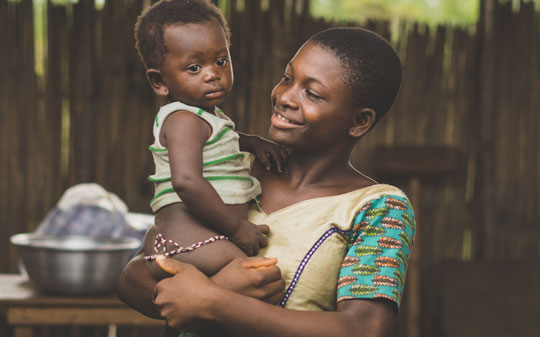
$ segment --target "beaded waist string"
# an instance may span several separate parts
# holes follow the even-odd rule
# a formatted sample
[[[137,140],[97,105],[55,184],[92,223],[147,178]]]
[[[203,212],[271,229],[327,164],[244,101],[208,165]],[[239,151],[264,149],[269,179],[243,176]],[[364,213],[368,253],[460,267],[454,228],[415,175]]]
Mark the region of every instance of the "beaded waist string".
[[[217,235],[203,241],[197,242],[189,246],[183,247],[175,241],[171,240],[165,239],[161,233],[157,233],[154,244],[154,254],[149,256],[144,257],[145,260],[155,260],[158,255],[163,255],[167,257],[186,252],[189,252],[201,247],[201,246],[220,240],[228,240],[228,237],[221,235]],[[172,251],[167,251],[167,245],[171,245],[175,247]]]

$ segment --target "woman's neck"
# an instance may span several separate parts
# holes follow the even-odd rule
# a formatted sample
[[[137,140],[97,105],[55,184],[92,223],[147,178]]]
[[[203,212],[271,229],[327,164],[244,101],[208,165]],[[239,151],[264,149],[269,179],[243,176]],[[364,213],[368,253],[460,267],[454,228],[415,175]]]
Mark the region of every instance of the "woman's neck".
[[[291,154],[282,173],[264,171],[260,165],[253,171],[260,180],[262,185],[262,193],[259,198],[263,208],[268,214],[278,210],[305,200],[320,197],[343,194],[374,184],[375,182],[357,171],[350,165],[349,160],[350,152],[344,152],[340,155],[334,152],[330,155],[318,153],[314,154],[300,152],[296,151]]]
[[[328,186],[334,186],[344,179],[350,177],[355,171],[350,165],[350,152],[334,152],[321,155],[321,153],[309,153],[297,151],[293,151],[289,157],[287,164],[282,175],[289,181],[290,185],[295,186],[298,188],[305,187]]]

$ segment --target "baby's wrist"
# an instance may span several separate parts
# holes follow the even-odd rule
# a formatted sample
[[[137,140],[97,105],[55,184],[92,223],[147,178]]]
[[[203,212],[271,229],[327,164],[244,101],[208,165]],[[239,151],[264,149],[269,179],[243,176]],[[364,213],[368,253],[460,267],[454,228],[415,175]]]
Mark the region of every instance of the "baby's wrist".
[[[241,223],[238,218],[234,220],[229,221],[225,222],[222,222],[226,225],[222,228],[221,232],[230,238],[234,236],[239,231],[241,226]]]
[[[254,136],[252,135],[244,134],[240,134],[239,144],[240,146],[240,150],[243,151],[248,152],[252,152],[253,148],[253,140]]]

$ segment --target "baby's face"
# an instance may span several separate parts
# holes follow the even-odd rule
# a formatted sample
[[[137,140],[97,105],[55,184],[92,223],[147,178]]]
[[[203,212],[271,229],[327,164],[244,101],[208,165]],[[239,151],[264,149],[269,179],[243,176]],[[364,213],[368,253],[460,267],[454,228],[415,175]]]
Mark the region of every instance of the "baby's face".
[[[232,65],[230,59],[230,55],[225,33],[216,20],[206,22],[169,26],[164,29],[164,41],[168,51],[165,55],[163,64],[160,70],[164,80],[169,90],[169,95],[172,100],[181,101],[186,104],[199,107],[208,111],[213,112],[215,106],[221,104],[232,88],[233,78]]]

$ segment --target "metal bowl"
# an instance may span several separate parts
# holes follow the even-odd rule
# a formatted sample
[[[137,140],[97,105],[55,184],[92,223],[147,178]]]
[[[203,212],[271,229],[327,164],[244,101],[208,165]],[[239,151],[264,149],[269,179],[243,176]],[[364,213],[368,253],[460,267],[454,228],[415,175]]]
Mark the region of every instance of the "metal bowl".
[[[24,233],[15,235],[10,238],[11,243],[19,247],[19,254],[24,268],[30,279],[44,292],[67,295],[94,295],[111,293],[115,291],[120,274],[134,252],[140,245],[140,241],[134,238],[112,238],[81,236],[65,236],[45,235],[33,233]]]

